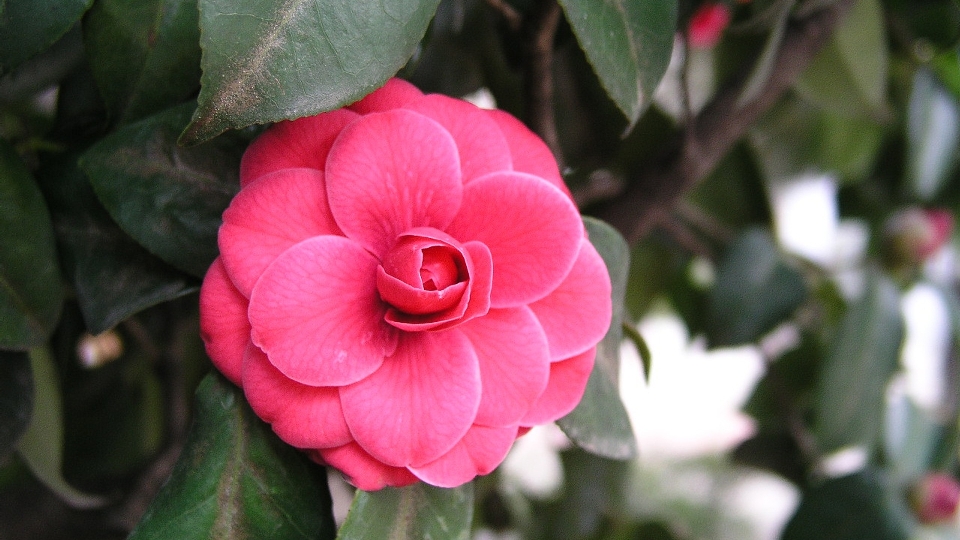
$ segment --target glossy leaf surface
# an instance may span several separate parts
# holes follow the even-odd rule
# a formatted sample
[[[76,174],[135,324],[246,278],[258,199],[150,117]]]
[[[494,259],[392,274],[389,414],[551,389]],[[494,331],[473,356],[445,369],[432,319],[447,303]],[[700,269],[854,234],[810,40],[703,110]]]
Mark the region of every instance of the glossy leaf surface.
[[[597,2],[593,0],[559,0],[566,16],[581,46],[607,93],[626,117],[630,126],[634,125],[651,101],[653,92],[667,68],[673,45],[673,37],[677,13],[676,0],[654,0]]]
[[[185,142],[194,143],[206,140],[228,129],[310,115],[354,102],[382,84],[407,61],[425,32],[440,0],[398,0],[387,2],[368,0],[345,2],[337,0],[200,0],[200,15],[203,76],[197,111],[182,137]]]
[[[335,533],[330,497],[323,468],[311,463],[298,451],[280,441],[250,410],[241,391],[217,374],[204,378],[197,391],[194,418],[185,447],[169,479],[129,538],[133,540],[164,539],[255,538],[320,540],[333,538]]]
[[[24,349],[39,345],[49,336],[59,316],[63,294],[51,220],[46,204],[31,174],[12,148],[0,139],[0,349]]]
[[[199,23],[196,0],[105,0],[96,2],[83,22],[84,44],[90,59],[90,64],[102,94],[114,119],[121,121],[135,120],[181,102],[190,96],[199,87],[200,69]]]
[[[894,284],[884,276],[874,273],[870,277],[862,298],[849,306],[833,338],[820,373],[814,399],[815,413],[814,431],[822,451],[827,452],[851,445],[863,445],[869,448],[877,442],[881,431],[885,391],[890,377],[897,368],[904,331],[900,308],[900,295]]]
[[[77,167],[75,154],[48,159],[47,165],[38,172],[41,185],[50,207],[66,277],[73,285],[77,300],[89,331],[96,334],[108,329],[140,310],[197,291],[199,283],[150,254],[121,230],[102,207],[83,172]]]
[[[469,538],[473,511],[473,485],[469,483],[457,488],[450,489],[438,488],[420,482],[403,488],[387,488],[374,492],[357,491],[347,518],[337,536],[337,540],[365,540],[369,539],[416,540],[427,538],[465,540]]]
[[[753,228],[742,234],[730,247],[719,266],[716,281],[710,295],[707,316],[707,333],[711,346],[733,346],[756,341],[793,313],[805,299],[807,292],[803,278],[799,271],[787,264],[768,233]]]
[[[590,240],[603,258],[611,277],[613,301],[613,317],[610,329],[598,347],[596,361],[582,400],[574,410],[557,422],[563,431],[581,448],[602,456],[617,459],[625,459],[635,456],[637,451],[636,443],[627,413],[620,398],[618,382],[620,358],[620,344],[623,336],[624,302],[630,258],[630,254],[625,241],[612,227],[596,219],[584,218]]]
[[[82,16],[94,0],[6,0],[0,4],[0,75],[10,72],[26,60],[47,48],[67,32]]]
[[[121,228],[148,250],[168,263],[197,277],[202,277],[218,253],[217,232],[222,221],[221,214],[239,188],[238,178],[239,160],[242,147],[226,138],[189,148],[178,146],[176,140],[178,132],[188,121],[192,105],[187,103],[123,128],[102,140],[83,155],[80,162],[101,202]]]

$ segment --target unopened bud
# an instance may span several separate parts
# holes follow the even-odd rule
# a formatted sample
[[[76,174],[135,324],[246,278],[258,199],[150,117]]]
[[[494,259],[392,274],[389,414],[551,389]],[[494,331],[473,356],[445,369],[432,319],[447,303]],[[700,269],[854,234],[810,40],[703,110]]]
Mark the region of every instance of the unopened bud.
[[[918,520],[925,524],[939,524],[953,520],[960,502],[960,484],[953,476],[943,473],[929,473],[916,484],[911,491],[910,496],[911,505]]]
[[[688,39],[690,47],[704,49],[713,47],[718,43],[724,31],[731,21],[731,14],[729,9],[725,4],[708,1],[699,6],[691,18],[688,27]]]

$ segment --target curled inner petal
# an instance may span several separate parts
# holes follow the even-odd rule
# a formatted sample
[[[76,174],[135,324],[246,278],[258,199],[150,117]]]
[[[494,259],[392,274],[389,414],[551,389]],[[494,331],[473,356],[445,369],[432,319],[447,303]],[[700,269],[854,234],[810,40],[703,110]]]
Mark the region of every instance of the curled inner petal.
[[[485,313],[489,306],[490,261],[488,252],[475,246],[465,247],[445,233],[431,228],[415,228],[402,235],[384,257],[377,271],[377,288],[381,298],[389,307],[384,319],[390,324],[406,331],[435,330],[450,327]],[[471,252],[475,252],[479,261],[475,262]],[[477,279],[474,287],[474,275]]]

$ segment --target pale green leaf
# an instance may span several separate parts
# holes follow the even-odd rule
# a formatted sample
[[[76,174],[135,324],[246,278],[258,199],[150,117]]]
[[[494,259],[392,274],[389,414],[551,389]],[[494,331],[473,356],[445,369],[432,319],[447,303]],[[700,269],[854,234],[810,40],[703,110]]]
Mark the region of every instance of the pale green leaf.
[[[423,483],[416,483],[402,488],[386,488],[373,492],[357,491],[346,520],[337,536],[337,540],[422,540],[426,539],[445,540],[467,540],[470,536],[473,508],[473,485],[469,483],[457,488],[449,489],[433,487]]]

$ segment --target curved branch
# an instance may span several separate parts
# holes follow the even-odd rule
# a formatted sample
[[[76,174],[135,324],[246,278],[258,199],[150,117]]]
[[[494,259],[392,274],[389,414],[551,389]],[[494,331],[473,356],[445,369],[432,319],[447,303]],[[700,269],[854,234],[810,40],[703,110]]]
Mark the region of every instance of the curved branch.
[[[763,88],[752,101],[738,106],[738,101],[749,79],[750,69],[739,74],[715,95],[713,99],[689,124],[685,129],[676,135],[659,157],[631,181],[623,194],[601,206],[597,215],[619,230],[631,244],[643,238],[677,203],[682,197],[708,175],[755,121],[772,106],[794,82],[832,36],[840,20],[852,5],[853,0],[840,0],[833,4],[789,23],[769,79]]]

